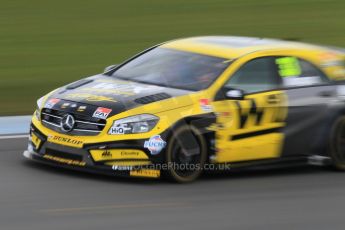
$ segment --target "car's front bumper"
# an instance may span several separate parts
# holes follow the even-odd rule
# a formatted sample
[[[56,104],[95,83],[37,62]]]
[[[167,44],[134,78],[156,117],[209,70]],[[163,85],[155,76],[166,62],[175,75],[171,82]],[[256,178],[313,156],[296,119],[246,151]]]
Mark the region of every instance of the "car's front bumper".
[[[104,142],[84,145],[82,148],[78,148],[54,143],[49,141],[47,135],[43,134],[38,128],[33,125],[31,127],[28,148],[23,155],[27,158],[42,163],[69,169],[93,173],[120,176],[143,177],[160,178],[160,170],[156,168],[158,164],[162,162],[161,156],[154,156],[150,155],[149,151],[143,147],[145,140],[139,140],[117,141],[105,143]],[[94,158],[96,157],[90,153],[95,150],[99,151],[116,150],[125,150],[141,152],[147,156],[144,160],[143,157],[137,159],[132,156],[127,159],[118,159],[115,155],[113,160],[110,155],[105,155],[103,160],[101,155],[99,160]]]

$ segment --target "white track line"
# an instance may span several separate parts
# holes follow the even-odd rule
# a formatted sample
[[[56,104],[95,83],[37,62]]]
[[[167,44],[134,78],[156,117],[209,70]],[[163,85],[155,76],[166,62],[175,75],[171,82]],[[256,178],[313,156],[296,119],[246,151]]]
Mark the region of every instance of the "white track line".
[[[28,134],[24,134],[22,135],[13,135],[1,136],[0,134],[0,140],[3,139],[16,139],[23,138],[27,138],[30,136]]]

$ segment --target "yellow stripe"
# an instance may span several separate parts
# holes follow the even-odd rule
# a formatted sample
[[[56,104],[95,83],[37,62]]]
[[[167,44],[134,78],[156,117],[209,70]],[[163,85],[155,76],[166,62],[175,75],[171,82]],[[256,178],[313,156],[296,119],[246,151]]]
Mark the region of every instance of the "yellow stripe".
[[[34,133],[32,133],[31,140],[33,144],[34,144],[36,149],[38,149],[40,147],[41,141]]]
[[[146,160],[149,158],[148,157],[143,151],[134,149],[102,149],[100,150],[91,150],[90,152],[94,161],[99,161],[118,160],[135,159],[142,160]]]

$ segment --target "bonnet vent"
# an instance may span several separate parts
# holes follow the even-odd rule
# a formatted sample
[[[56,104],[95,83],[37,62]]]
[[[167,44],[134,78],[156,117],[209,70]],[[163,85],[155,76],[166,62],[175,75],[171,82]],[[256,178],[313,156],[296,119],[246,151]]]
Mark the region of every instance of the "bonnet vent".
[[[75,89],[82,86],[87,84],[91,82],[93,82],[93,80],[89,79],[87,80],[80,80],[75,82],[68,85],[67,85],[66,89],[71,90],[71,89]]]
[[[159,94],[155,94],[138,98],[134,100],[136,103],[143,104],[147,104],[158,101],[170,98],[172,97],[169,94],[165,93],[157,93]]]

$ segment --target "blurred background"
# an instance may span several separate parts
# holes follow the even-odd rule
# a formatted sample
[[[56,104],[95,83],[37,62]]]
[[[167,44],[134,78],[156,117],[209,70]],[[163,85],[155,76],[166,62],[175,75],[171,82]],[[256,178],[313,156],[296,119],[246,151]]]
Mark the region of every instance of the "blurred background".
[[[0,115],[31,114],[35,108],[36,101],[39,97],[53,89],[72,81],[101,72],[106,66],[121,62],[138,52],[157,43],[182,37],[204,35],[233,35],[267,37],[290,39],[297,39],[302,41],[339,46],[345,46],[345,26],[345,0],[289,0],[285,1],[269,0],[262,1],[252,0],[131,0],[124,1],[114,0],[61,0],[57,1],[37,0],[23,1],[1,0],[0,17],[0,98],[1,107]]]

